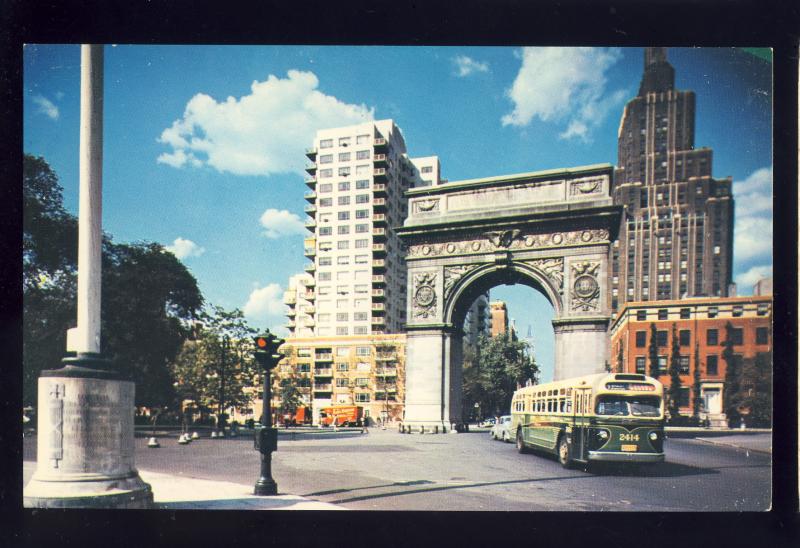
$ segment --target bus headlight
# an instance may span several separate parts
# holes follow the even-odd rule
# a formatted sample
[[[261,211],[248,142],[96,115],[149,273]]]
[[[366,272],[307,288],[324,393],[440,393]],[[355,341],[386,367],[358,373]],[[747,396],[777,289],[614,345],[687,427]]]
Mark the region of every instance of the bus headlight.
[[[649,437],[650,440],[652,441],[656,441],[658,438],[658,434],[655,432],[650,432]]]
[[[601,440],[607,440],[609,436],[609,435],[608,431],[604,430],[599,430],[598,435]]]

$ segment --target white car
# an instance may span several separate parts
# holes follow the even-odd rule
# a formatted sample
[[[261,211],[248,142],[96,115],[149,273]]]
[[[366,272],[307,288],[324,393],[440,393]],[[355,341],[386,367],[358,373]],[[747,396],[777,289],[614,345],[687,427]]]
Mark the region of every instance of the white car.
[[[491,428],[490,433],[491,437],[495,440],[502,440],[506,442],[511,442],[512,440],[509,430],[511,423],[511,418],[510,414],[505,416],[501,416],[498,422]]]

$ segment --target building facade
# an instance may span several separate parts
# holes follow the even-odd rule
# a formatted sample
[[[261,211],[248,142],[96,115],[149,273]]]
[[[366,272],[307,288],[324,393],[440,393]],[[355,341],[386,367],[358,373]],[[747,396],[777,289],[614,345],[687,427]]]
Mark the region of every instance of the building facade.
[[[735,360],[740,363],[772,350],[772,296],[754,296],[752,297],[696,298],[655,302],[628,302],[620,310],[611,327],[611,367],[614,372],[651,374],[649,351],[651,336],[651,325],[655,325],[657,338],[659,371],[658,378],[666,387],[670,385],[669,367],[672,344],[673,325],[679,339],[682,395],[680,408],[683,415],[692,415],[694,374],[699,362],[703,412],[713,425],[722,426],[725,421],[722,404],[725,387],[726,364],[723,354],[727,323],[732,324]]]
[[[618,133],[618,166],[615,172],[612,194],[614,203],[625,207],[618,240],[611,250],[610,299],[613,312],[629,301],[675,300],[685,297],[728,296],[732,277],[733,237],[733,203],[731,178],[717,179],[712,178],[712,149],[694,147],[695,117],[695,97],[694,92],[675,90],[675,71],[667,59],[666,48],[646,48],[644,70],[638,94],[625,105]]]
[[[313,290],[307,294],[314,301],[313,335],[323,337],[398,333],[406,323],[406,271],[404,253],[393,228],[402,224],[407,214],[407,205],[404,192],[411,187],[438,184],[440,167],[437,156],[409,159],[401,130],[390,119],[351,126],[317,131],[313,148],[307,149],[307,155],[313,162],[306,167],[310,177],[305,180],[310,189],[305,195],[308,204],[305,209],[309,217],[306,226],[313,235],[305,240],[305,254],[310,260],[305,269],[313,278]]]
[[[492,324],[491,310],[489,304],[489,294],[488,293],[480,295],[470,307],[466,315],[464,328],[465,338],[465,343],[471,346],[477,345],[478,338],[481,334],[490,335]]]
[[[509,327],[509,322],[507,306],[504,301],[494,301],[490,303],[491,315],[491,337],[495,337],[508,331]]]
[[[288,306],[287,313],[288,321],[286,326],[291,336],[297,336],[302,337],[313,336],[315,311],[314,302],[314,280],[312,275],[303,273],[291,277],[287,289],[284,293],[284,303]]]

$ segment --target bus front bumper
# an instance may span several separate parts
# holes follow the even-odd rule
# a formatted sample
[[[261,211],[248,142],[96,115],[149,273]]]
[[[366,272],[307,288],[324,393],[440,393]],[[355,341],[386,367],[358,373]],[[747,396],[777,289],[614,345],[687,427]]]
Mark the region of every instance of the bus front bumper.
[[[628,453],[614,452],[588,451],[588,460],[592,461],[611,462],[633,462],[650,463],[663,462],[665,459],[664,453],[640,453],[632,452]]]

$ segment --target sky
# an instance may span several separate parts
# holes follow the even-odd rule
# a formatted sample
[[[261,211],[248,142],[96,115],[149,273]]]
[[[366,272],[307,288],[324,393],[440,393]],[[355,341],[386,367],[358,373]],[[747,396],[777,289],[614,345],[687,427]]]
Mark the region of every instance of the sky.
[[[156,241],[173,251],[197,279],[206,301],[228,309],[241,308],[253,326],[285,334],[282,296],[290,276],[303,270],[305,151],[317,130],[390,117],[402,129],[410,156],[439,155],[443,177],[449,181],[617,161],[617,131],[625,102],[636,95],[643,68],[643,48],[388,47],[300,46],[209,46],[105,45],[103,227],[118,242]],[[669,48],[668,57],[676,71],[676,88],[697,93],[695,147],[712,147],[714,177],[733,177],[735,201],[734,277],[740,295],[749,295],[756,280],[772,274],[772,66],[767,60],[733,48]],[[79,45],[25,45],[23,52],[23,146],[26,153],[44,157],[60,177],[67,209],[77,215],[80,69]],[[505,286],[492,290],[492,299],[505,299],[521,335],[527,336],[529,326],[544,382],[552,377],[552,308],[542,296],[526,286]]]

